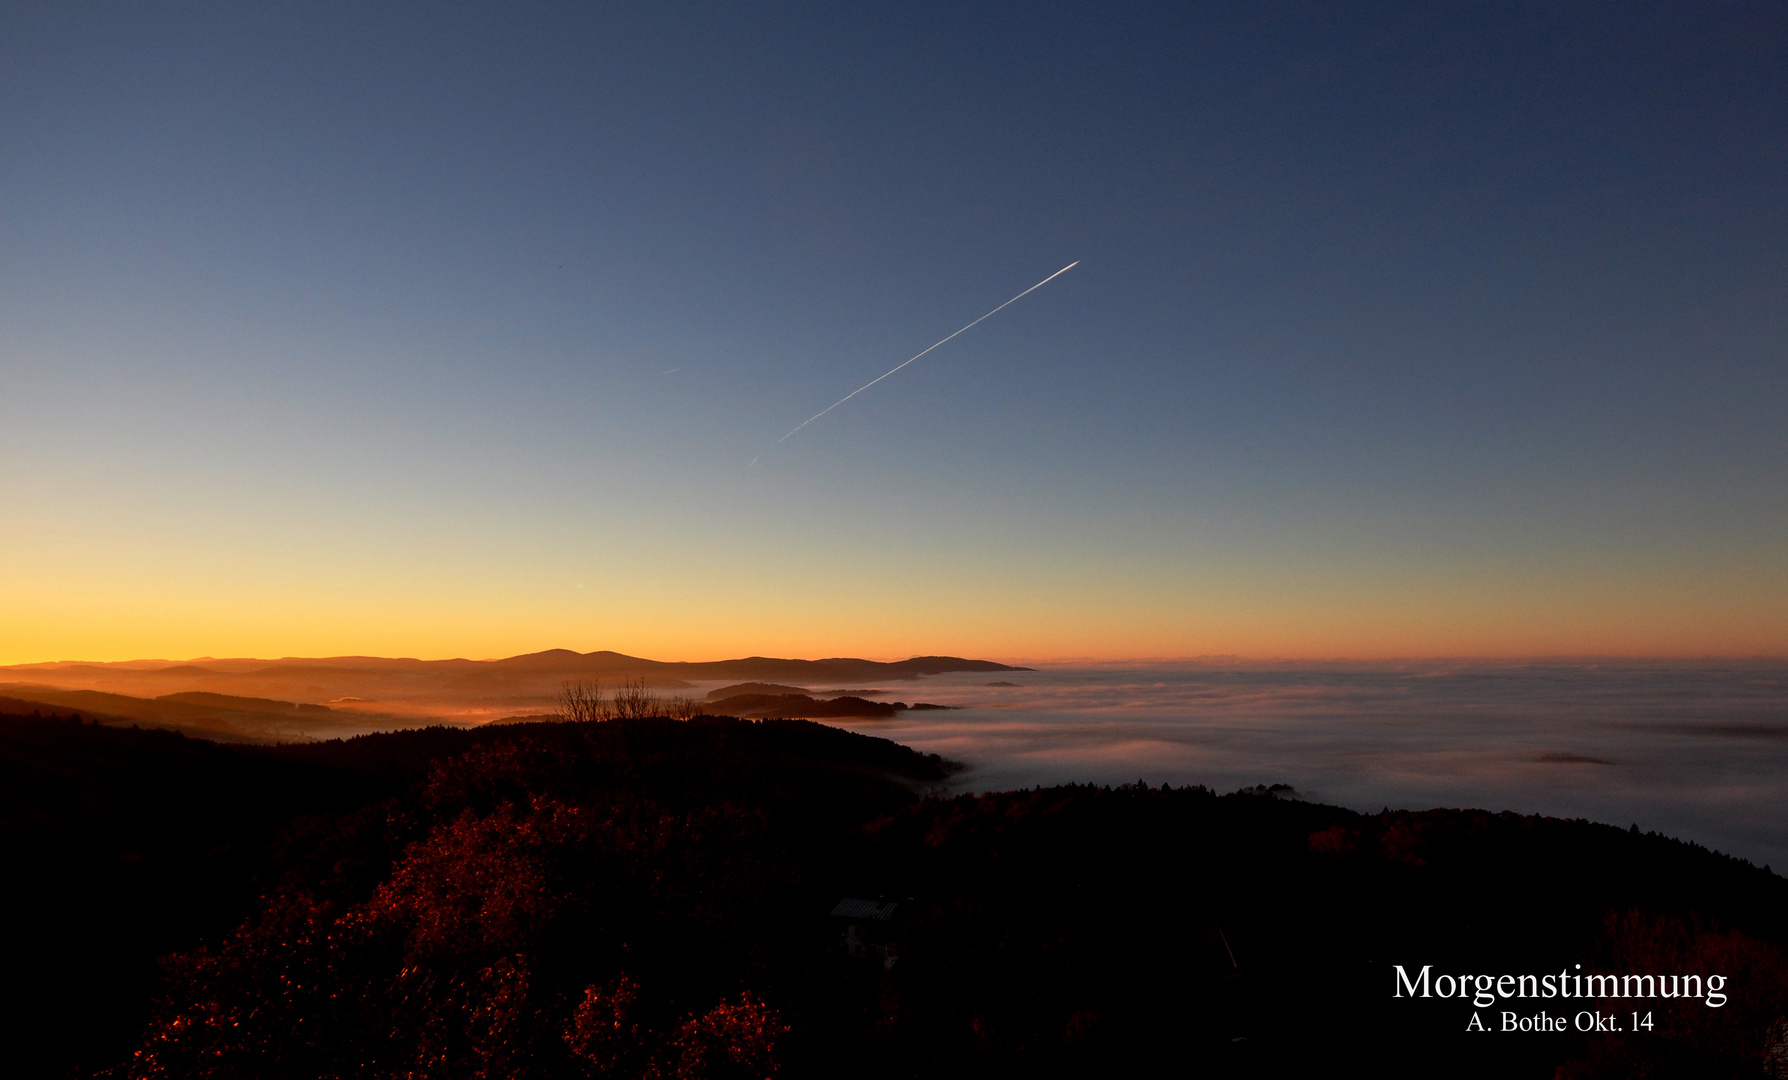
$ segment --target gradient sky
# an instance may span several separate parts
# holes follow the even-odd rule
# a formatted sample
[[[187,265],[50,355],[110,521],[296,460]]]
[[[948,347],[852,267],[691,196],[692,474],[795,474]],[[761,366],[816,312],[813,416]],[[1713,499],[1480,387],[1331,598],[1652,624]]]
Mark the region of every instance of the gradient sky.
[[[743,654],[1046,657],[1788,654],[1788,9],[1779,4],[1037,5],[87,5],[17,1],[0,16],[0,661],[349,653],[493,657],[555,646],[693,660]],[[806,417],[1073,259],[1081,266],[778,445]]]

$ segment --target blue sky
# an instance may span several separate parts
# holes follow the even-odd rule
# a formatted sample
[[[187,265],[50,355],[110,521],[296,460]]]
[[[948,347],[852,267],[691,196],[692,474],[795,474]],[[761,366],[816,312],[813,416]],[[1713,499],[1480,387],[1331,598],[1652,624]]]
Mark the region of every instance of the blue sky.
[[[0,14],[0,495],[12,524],[0,539],[1,660],[350,652],[490,656],[560,645],[694,659],[742,652],[889,655],[948,650],[1002,656],[1744,654],[1788,652],[1788,458],[1782,437],[1788,309],[1788,16],[1777,6],[1545,5],[782,6],[160,5],[110,8],[16,3]],[[778,445],[802,419],[1073,259],[1078,268]]]

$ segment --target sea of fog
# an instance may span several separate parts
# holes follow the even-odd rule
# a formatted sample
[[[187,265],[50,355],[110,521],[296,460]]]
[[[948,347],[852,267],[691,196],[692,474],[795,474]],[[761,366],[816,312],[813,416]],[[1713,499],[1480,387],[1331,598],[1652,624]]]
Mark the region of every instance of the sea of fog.
[[[1788,871],[1788,662],[1698,663],[1295,665],[1188,664],[1171,666],[1053,668],[1028,672],[941,676],[890,685],[884,698],[962,706],[961,710],[906,713],[895,719],[832,722],[969,764],[956,783],[962,791],[998,790],[1070,782],[1203,784],[1222,792],[1259,784],[1292,784],[1300,797],[1362,810],[1470,807],[1582,818],[1663,833]]]

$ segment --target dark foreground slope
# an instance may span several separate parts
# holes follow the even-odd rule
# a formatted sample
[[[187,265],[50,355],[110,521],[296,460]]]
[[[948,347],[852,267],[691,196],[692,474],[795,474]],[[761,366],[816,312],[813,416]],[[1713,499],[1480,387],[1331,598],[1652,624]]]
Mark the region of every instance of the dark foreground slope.
[[[1585,823],[1460,811],[1372,815],[1254,795],[1072,787],[971,798],[921,798],[945,776],[939,760],[811,723],[708,719],[419,731],[278,750],[229,749],[155,733],[8,724],[5,765],[32,793],[5,803],[9,865],[28,868],[44,954],[138,974],[101,1009],[67,979],[60,1005],[7,1036],[45,1076],[74,1062],[141,1077],[997,1076],[1144,1073],[1311,1074],[1354,1061],[1385,1075],[1603,1076],[1761,1076],[1768,1026],[1788,1008],[1783,966],[1788,884],[1766,872],[1676,841]],[[1649,1034],[1467,1034],[1468,1003],[1392,1000],[1391,964],[1458,973],[1550,973],[1580,962],[1586,969],[1717,972],[1730,976],[1727,1005],[1652,1003]],[[828,913],[842,896],[898,897],[904,919],[885,932],[896,961],[849,955]],[[43,901],[76,877],[108,896],[69,919]],[[149,955],[171,950],[152,1002],[141,976]]]
[[[287,758],[246,756],[234,748],[161,730],[142,730],[28,716],[0,716],[0,926],[0,1037],[9,1076],[58,1076],[74,1065],[100,1062],[128,1051],[156,983],[155,957],[239,921],[253,911],[255,885],[271,840],[296,817],[344,810],[379,797],[375,785]]]
[[[737,892],[728,876],[737,865],[757,865],[769,834],[806,864],[819,862],[860,824],[900,810],[945,776],[941,762],[887,742],[804,722],[695,721],[420,729],[295,747],[227,746],[166,731],[108,727],[69,718],[0,715],[0,862],[7,870],[0,915],[9,931],[0,944],[0,1030],[8,1076],[60,1076],[122,1061],[138,1045],[156,988],[167,984],[156,957],[208,945],[231,962],[267,960],[247,946],[253,930],[303,904],[338,915],[356,910],[388,879],[408,848],[466,821],[498,822],[545,807],[622,807],[650,832],[676,814],[709,845],[653,840],[686,861],[674,878],[684,887],[715,890],[711,903]],[[324,1028],[315,1017],[263,1009],[256,1021],[310,1033]],[[238,1074],[196,1064],[171,1068],[169,1075],[285,1075],[250,1063]],[[482,880],[498,898],[526,885],[499,875]],[[253,966],[274,988],[283,973]],[[310,985],[332,998],[341,987]],[[240,923],[247,937],[225,944]]]

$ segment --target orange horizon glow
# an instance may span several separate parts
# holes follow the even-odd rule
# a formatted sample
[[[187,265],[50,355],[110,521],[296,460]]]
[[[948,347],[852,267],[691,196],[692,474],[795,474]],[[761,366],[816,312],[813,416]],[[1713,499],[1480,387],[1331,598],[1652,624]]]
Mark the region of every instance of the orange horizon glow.
[[[1608,663],[1788,662],[1787,649],[1658,649],[1494,649],[1417,651],[1414,647],[1371,649],[1211,649],[1190,653],[1015,653],[970,645],[925,645],[896,649],[829,644],[783,645],[742,644],[693,650],[647,644],[526,642],[497,649],[416,649],[395,644],[329,645],[283,649],[208,649],[204,651],[64,651],[60,653],[31,653],[15,648],[0,654],[0,668],[58,663],[134,663],[279,662],[365,658],[397,660],[490,662],[563,648],[576,653],[617,653],[655,662],[719,662],[755,656],[793,660],[844,658],[890,663],[921,656],[953,656],[1026,667],[1160,667],[1179,665],[1272,665],[1276,663],[1528,663]]]
[[[1740,659],[1788,657],[1788,572],[1770,560],[1669,560],[1630,552],[1557,558],[1540,564],[1407,558],[1364,550],[1105,551],[1090,541],[1059,549],[1005,545],[908,550],[741,535],[713,545],[696,533],[627,533],[602,551],[404,546],[389,540],[319,556],[311,545],[250,548],[220,541],[181,550],[103,535],[55,545],[26,529],[10,538],[15,556],[0,566],[0,664],[125,661],[155,656],[498,658],[558,648],[613,651],[654,660],[730,659],[745,656],[903,658],[949,654],[1033,665],[1235,656],[1251,661],[1613,659]]]

